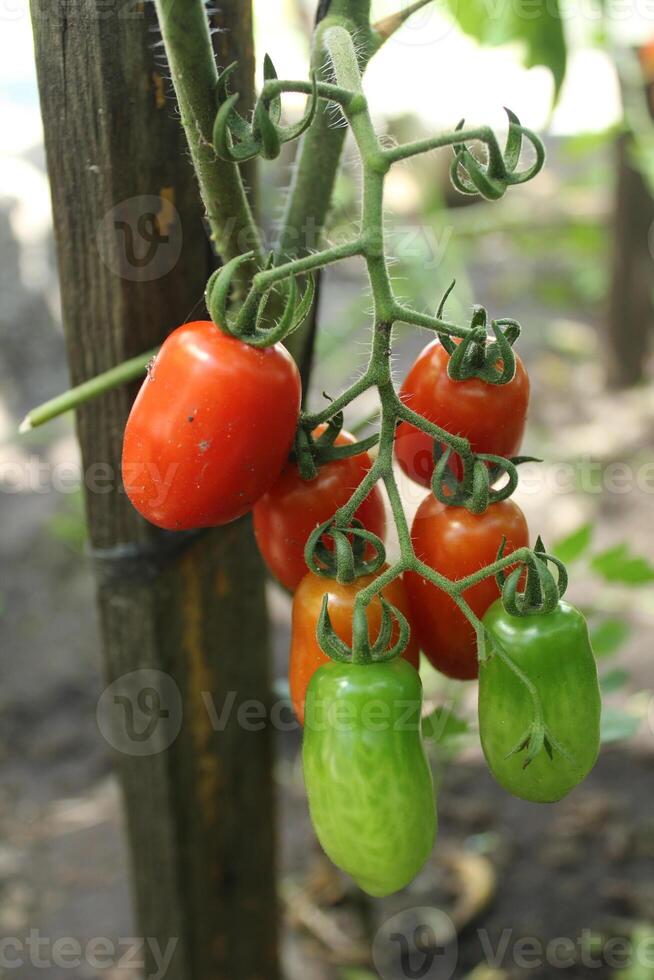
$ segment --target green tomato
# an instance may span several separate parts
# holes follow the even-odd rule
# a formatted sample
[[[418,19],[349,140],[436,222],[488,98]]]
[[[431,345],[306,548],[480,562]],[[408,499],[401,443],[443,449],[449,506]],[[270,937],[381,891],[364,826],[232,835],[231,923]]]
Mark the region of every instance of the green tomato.
[[[595,661],[584,615],[563,600],[552,613],[516,617],[508,614],[498,599],[482,618],[490,634],[534,686],[542,702],[544,730],[534,726],[534,706],[526,687],[506,663],[489,648],[490,658],[479,666],[479,722],[481,742],[489,768],[499,783],[515,796],[535,802],[553,802],[562,798],[588,775],[594,765],[599,751],[601,702]]]
[[[364,891],[381,898],[409,884],[428,858],[435,840],[437,819],[431,773],[423,746],[421,728],[422,685],[417,671],[401,657],[386,663],[355,664],[331,662],[315,671],[307,690],[303,751],[304,776],[312,820],[320,843],[332,861],[355,879]]]

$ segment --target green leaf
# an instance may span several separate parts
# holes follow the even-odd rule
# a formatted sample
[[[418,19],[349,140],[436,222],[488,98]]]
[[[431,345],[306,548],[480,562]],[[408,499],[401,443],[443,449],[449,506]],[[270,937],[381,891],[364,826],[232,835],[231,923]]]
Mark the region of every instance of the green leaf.
[[[594,556],[591,562],[591,568],[606,580],[631,585],[641,585],[654,581],[654,566],[644,557],[633,555],[630,551],[628,544],[624,543],[613,547]]]
[[[629,679],[629,675],[624,669],[615,669],[606,673],[600,677],[600,686],[603,693],[610,693],[620,689],[626,684]]]
[[[612,706],[603,706],[601,722],[601,742],[606,743],[623,740],[633,737],[640,727],[641,718],[618,707]]]
[[[611,974],[611,980],[654,980],[654,966],[644,957],[631,957],[632,961],[625,967]],[[651,949],[654,944],[654,930],[648,922],[638,922],[632,927],[630,938],[631,948],[637,952],[641,950]]]
[[[344,968],[339,973],[339,980],[376,980],[376,975],[367,970],[359,968]]]
[[[428,716],[423,719],[423,737],[438,743],[467,733],[469,729],[469,723],[457,715],[450,706],[445,705],[438,707]]]
[[[626,642],[631,632],[631,627],[625,620],[617,619],[607,619],[590,629],[592,649],[597,658],[612,656]]]
[[[528,68],[543,65],[550,69],[554,77],[555,89],[554,101],[557,100],[566,70],[567,50],[562,18],[558,0],[515,0],[511,3],[491,4],[486,0],[448,0],[450,12],[463,31],[484,44],[494,46],[516,41],[525,43],[526,48],[525,63]]]
[[[567,564],[576,560],[582,556],[588,549],[592,541],[594,526],[589,522],[582,525],[570,534],[556,542],[553,547],[553,551],[554,555]]]

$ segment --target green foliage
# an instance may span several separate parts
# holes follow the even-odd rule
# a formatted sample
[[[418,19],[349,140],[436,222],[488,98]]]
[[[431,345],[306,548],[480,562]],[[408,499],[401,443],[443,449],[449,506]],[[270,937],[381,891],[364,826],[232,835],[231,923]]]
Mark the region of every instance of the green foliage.
[[[423,737],[436,743],[441,743],[468,733],[470,729],[468,722],[456,714],[449,705],[443,705],[438,707],[429,715],[423,719]]]
[[[630,964],[623,969],[618,970],[611,975],[613,980],[654,980],[654,968],[649,960],[639,955],[640,951],[649,952],[654,944],[654,928],[651,923],[644,922],[635,924],[630,937],[633,951]]]
[[[601,688],[604,694],[611,693],[622,688],[627,682],[629,678],[629,674],[623,669],[617,668],[605,673],[600,679]]]
[[[558,0],[515,0],[511,3],[490,3],[486,0],[447,0],[450,11],[463,31],[484,44],[495,46],[517,41],[526,45],[525,62],[527,68],[542,64],[551,70],[554,80],[556,101],[566,73],[567,51],[562,19]]]
[[[591,561],[592,570],[609,582],[635,586],[651,583],[654,579],[654,565],[645,558],[632,554],[628,544],[624,543],[612,547],[594,556]]]
[[[619,707],[611,705],[603,707],[600,727],[600,735],[602,744],[625,740],[633,737],[637,732],[641,723],[641,716],[627,711]]]
[[[582,525],[570,534],[554,544],[553,553],[566,564],[568,564],[578,559],[587,552],[592,541],[593,529],[593,524],[589,522]]]
[[[614,655],[627,640],[631,632],[631,627],[626,621],[621,619],[612,618],[606,619],[591,627],[591,638],[593,648],[596,658],[608,657]]]

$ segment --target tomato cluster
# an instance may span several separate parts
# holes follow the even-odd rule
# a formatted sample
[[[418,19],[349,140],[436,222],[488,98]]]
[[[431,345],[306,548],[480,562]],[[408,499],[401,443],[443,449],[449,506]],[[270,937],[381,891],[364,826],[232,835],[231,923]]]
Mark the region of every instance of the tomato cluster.
[[[252,511],[257,544],[271,574],[294,595],[289,675],[291,703],[304,730],[304,772],[312,818],[325,852],[373,895],[385,895],[409,883],[427,859],[437,830],[434,791],[421,737],[422,688],[418,672],[420,652],[444,675],[465,681],[479,677],[480,738],[489,766],[498,781],[516,795],[543,802],[558,799],[584,778],[596,759],[598,741],[599,697],[595,665],[583,616],[562,601],[553,613],[521,617],[510,615],[500,600],[500,586],[492,575],[470,586],[460,595],[496,645],[479,667],[476,632],[453,597],[420,574],[420,563],[452,582],[467,578],[504,555],[529,547],[529,531],[522,511],[510,498],[492,502],[484,510],[429,493],[419,506],[410,531],[416,566],[386,583],[357,620],[355,599],[389,567],[366,564],[369,552],[358,550],[362,564],[345,581],[308,569],[304,550],[311,535],[345,506],[372,468],[372,460],[349,433],[320,426],[306,438],[313,454],[313,473],[302,468],[292,451],[299,419],[301,388],[297,367],[280,344],[259,350],[203,321],[180,326],[164,343],[135,401],[125,432],[123,470],[125,489],[138,511],[161,528],[177,530],[224,524]],[[476,377],[453,381],[448,372],[449,354],[437,339],[419,355],[400,389],[402,402],[419,416],[469,441],[473,453],[508,459],[519,452],[527,414],[530,381],[518,356],[512,381],[497,385]],[[430,487],[439,448],[424,431],[403,420],[396,432],[395,454],[402,471],[419,484]],[[376,484],[354,514],[359,526],[383,542],[386,526],[383,497]],[[407,623],[411,632],[402,656],[385,659],[370,652],[396,645]],[[362,620],[367,633],[366,655],[354,657]],[[525,692],[534,688],[540,696],[537,718]],[[465,469],[456,457],[449,465],[459,479]],[[334,559],[325,533],[321,552]],[[327,623],[335,646],[323,642]],[[321,459],[319,449],[327,444],[332,452]],[[336,450],[355,446],[350,456]]]

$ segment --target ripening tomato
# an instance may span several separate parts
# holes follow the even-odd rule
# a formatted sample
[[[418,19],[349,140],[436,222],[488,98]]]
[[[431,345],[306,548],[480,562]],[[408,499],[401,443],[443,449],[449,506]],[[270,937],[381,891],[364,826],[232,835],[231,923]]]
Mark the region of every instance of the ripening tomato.
[[[122,465],[125,490],[137,510],[152,523],[170,531],[226,524],[247,513],[278,477],[291,449],[299,414],[301,394],[300,375],[293,360],[282,344],[259,350],[223,333],[210,320],[186,323],[168,336],[156,357],[132,407],[125,430]]]
[[[460,381],[451,380],[447,372],[449,356],[438,338],[424,348],[409,371],[402,385],[400,396],[407,407],[451,433],[469,439],[473,452],[509,457],[518,454],[523,439],[529,399],[529,379],[521,358],[516,353],[516,368],[513,380],[503,385],[493,385],[476,378]],[[400,467],[411,479],[425,486],[430,486],[434,467],[433,454],[433,439],[407,422],[401,422],[396,432],[395,453]]]
[[[498,600],[485,614],[484,623],[490,633],[489,658],[481,665],[479,683],[479,726],[481,742],[488,765],[498,782],[512,794],[532,802],[556,802],[585,778],[593,767],[599,753],[601,702],[596,665],[585,618],[576,608],[561,600],[553,612],[518,617],[509,615]],[[549,744],[545,744],[526,767],[526,747],[520,750],[521,742],[534,720],[534,707],[524,685],[507,663],[495,654],[496,642],[535,688],[540,699]]]
[[[302,480],[297,465],[289,462],[276,483],[257,503],[253,511],[255,537],[261,553],[272,574],[288,589],[293,592],[308,570],[304,558],[304,548],[312,531],[332,517],[337,510],[346,503],[372,466],[369,454],[364,452],[353,457],[331,461],[321,466],[316,477],[309,481]],[[385,515],[383,499],[379,489],[376,485],[355,514],[366,529],[383,538],[385,531]],[[352,444],[357,440],[346,431],[341,431],[335,441],[336,445]],[[322,425],[313,432],[314,437],[319,436],[327,426]]]
[[[351,875],[363,890],[376,897],[386,896],[406,886],[418,873],[431,853],[438,827],[432,777],[422,741],[421,724],[422,686],[418,673],[399,657],[387,663],[356,664],[331,662],[315,671],[307,693],[307,715],[303,743],[303,769],[311,818],[321,846],[336,865]]]
[[[352,617],[357,594],[374,580],[388,566],[384,566],[376,575],[361,576],[350,583],[340,583],[336,580],[318,576],[310,572],[301,581],[294,595],[292,615],[292,633],[289,672],[290,693],[295,712],[302,724],[304,719],[304,709],[307,687],[312,676],[319,667],[332,661],[321,650],[317,640],[316,630],[324,595],[329,594],[328,607],[331,623],[336,634],[349,646],[352,642]],[[405,588],[400,578],[396,578],[382,590],[383,597],[409,619],[409,608]],[[373,643],[379,634],[383,608],[377,596],[367,609],[370,639]],[[412,629],[408,645],[403,655],[417,670],[419,663],[419,648]],[[398,639],[398,624],[394,624],[391,643]]]
[[[502,537],[506,538],[505,554],[529,545],[528,524],[521,510],[513,501],[507,500],[490,505],[482,514],[473,514],[464,508],[446,506],[430,494],[419,507],[412,526],[411,534],[416,557],[451,580],[458,580],[476,572],[496,560]],[[411,614],[411,620],[422,650],[434,667],[451,677],[463,680],[474,679],[478,673],[476,636],[473,628],[451,597],[416,573],[407,572],[404,577]],[[500,596],[496,579],[492,576],[465,590],[463,595],[474,613],[481,618],[489,607]]]

